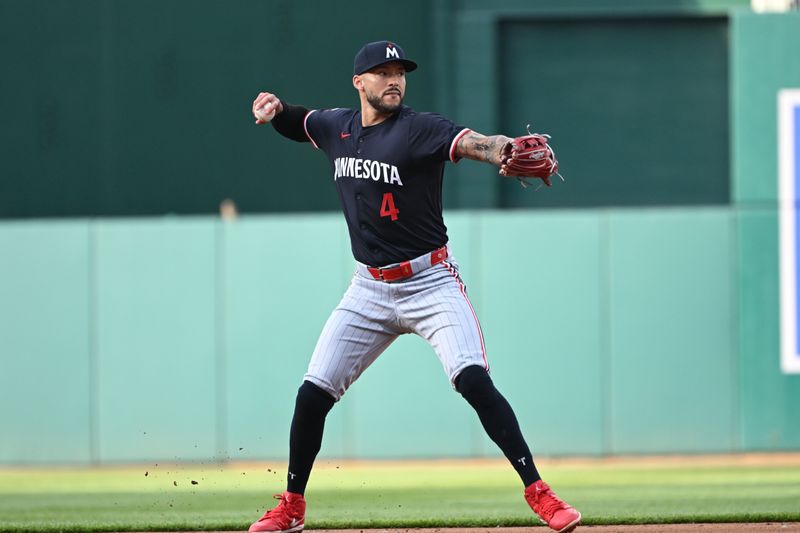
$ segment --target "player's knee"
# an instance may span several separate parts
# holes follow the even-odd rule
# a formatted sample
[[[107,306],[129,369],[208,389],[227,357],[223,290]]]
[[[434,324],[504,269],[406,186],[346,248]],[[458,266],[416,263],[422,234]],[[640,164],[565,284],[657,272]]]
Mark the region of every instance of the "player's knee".
[[[478,366],[469,366],[463,370],[455,380],[456,389],[470,404],[483,403],[490,401],[496,396],[497,392],[491,378],[485,368]]]
[[[308,381],[304,381],[298,390],[295,409],[299,412],[312,413],[323,416],[327,414],[335,403],[334,398],[328,393],[319,387]]]

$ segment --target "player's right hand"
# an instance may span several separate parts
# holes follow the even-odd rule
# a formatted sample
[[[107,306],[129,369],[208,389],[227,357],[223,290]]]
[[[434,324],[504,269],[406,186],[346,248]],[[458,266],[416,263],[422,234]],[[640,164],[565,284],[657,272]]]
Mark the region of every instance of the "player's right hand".
[[[252,111],[256,120],[255,124],[264,124],[269,122],[275,115],[283,110],[283,106],[277,96],[271,93],[265,92],[261,92],[253,102]]]

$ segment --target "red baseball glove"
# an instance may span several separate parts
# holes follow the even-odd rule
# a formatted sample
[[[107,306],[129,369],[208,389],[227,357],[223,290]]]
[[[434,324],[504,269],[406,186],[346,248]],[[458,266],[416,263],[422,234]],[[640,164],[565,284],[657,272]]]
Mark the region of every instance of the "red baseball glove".
[[[525,178],[537,178],[542,180],[547,187],[551,186],[551,176],[558,175],[563,181],[563,177],[558,173],[558,163],[552,148],[548,143],[550,135],[533,133],[528,135],[517,137],[506,143],[501,152],[501,162],[500,175],[518,178],[523,187],[527,187],[531,183]]]

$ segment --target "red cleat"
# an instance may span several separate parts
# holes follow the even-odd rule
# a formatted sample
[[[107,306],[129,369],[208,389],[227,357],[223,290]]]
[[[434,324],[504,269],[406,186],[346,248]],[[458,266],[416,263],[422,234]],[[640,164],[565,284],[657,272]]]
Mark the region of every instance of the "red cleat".
[[[306,505],[303,495],[289,492],[288,491],[281,494],[277,494],[273,497],[281,502],[273,509],[266,512],[261,519],[251,525],[248,532],[294,533],[301,531],[304,527],[304,517]]]
[[[567,533],[571,532],[579,525],[581,518],[581,514],[575,509],[567,504],[552,492],[549,486],[544,481],[540,480],[526,487],[524,495],[526,500],[532,509],[541,519],[545,523],[552,529],[559,533]]]

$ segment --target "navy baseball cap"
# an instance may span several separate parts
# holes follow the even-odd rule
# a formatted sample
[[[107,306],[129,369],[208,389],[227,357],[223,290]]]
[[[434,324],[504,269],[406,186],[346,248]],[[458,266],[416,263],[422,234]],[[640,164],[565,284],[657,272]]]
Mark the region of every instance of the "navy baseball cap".
[[[354,75],[358,75],[378,66],[389,62],[396,61],[402,63],[407,73],[417,68],[417,63],[407,59],[403,49],[395,43],[387,41],[378,41],[365,44],[357,53],[354,60]]]

